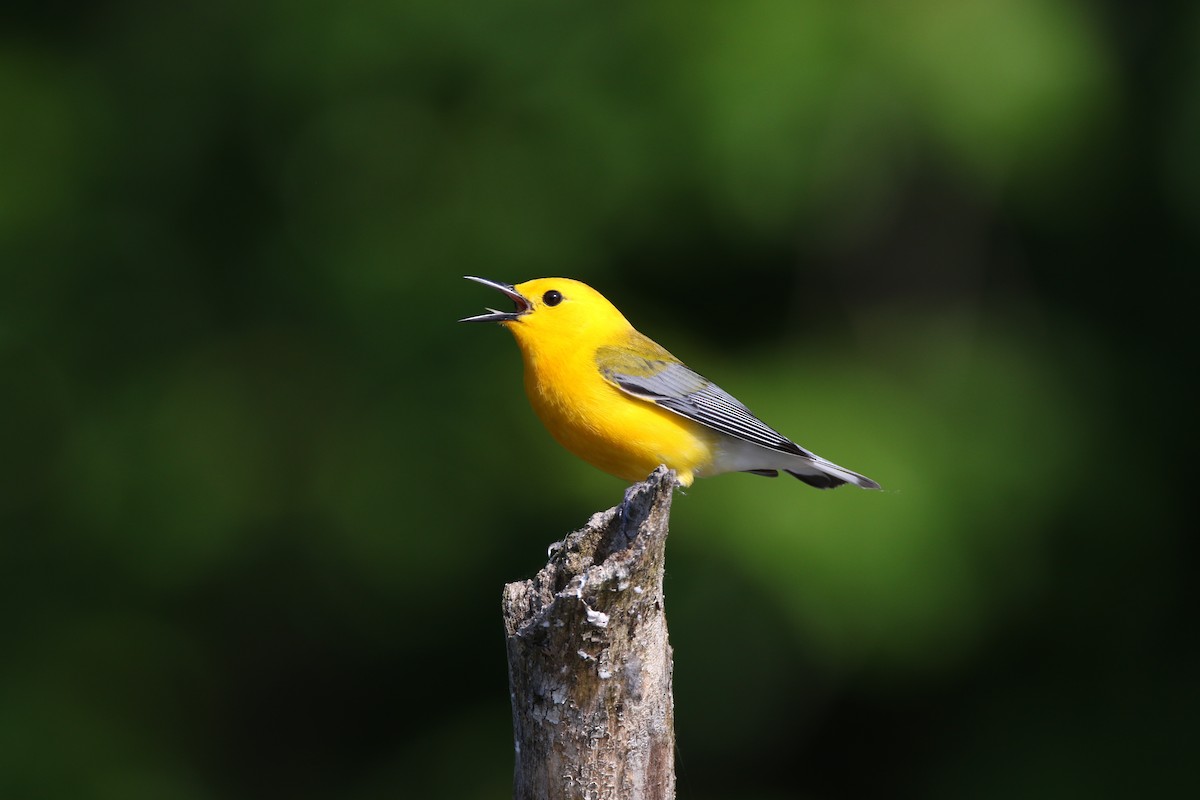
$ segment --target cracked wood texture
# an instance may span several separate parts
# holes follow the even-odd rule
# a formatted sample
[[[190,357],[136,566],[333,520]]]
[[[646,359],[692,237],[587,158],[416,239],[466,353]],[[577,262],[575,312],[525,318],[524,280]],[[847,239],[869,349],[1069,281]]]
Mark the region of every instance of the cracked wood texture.
[[[675,474],[662,466],[646,480],[629,488],[621,505],[593,516],[586,526],[552,547],[549,561],[534,579],[507,584],[503,596],[516,755],[513,796],[518,800],[666,800],[675,796],[672,665],[662,593],[665,545]]]

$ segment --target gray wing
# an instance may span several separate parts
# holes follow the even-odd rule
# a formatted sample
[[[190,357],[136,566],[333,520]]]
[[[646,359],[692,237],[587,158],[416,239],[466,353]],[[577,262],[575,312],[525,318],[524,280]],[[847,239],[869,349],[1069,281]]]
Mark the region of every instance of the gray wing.
[[[677,361],[612,353],[598,353],[597,360],[603,375],[625,393],[651,402],[721,433],[776,451],[809,457],[814,456],[765,424],[735,398],[699,374]]]

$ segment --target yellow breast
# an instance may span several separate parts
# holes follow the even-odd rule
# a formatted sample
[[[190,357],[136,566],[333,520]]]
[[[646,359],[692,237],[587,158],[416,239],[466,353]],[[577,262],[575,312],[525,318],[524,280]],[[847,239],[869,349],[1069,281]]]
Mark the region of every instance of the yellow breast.
[[[602,378],[590,353],[581,353],[569,358],[551,362],[525,357],[525,387],[534,410],[555,439],[574,454],[602,470],[627,481],[641,481],[661,463],[675,470],[682,486],[690,486],[697,472],[712,461],[716,439],[706,428],[651,403],[629,396]]]

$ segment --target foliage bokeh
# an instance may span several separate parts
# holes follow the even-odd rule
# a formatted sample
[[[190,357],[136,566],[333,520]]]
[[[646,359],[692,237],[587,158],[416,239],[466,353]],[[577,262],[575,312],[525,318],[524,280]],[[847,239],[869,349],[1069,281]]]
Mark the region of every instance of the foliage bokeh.
[[[92,5],[9,4],[0,27],[0,448],[0,797],[502,797],[508,793],[511,740],[498,601],[501,584],[535,572],[547,544],[620,498],[622,485],[558,451],[524,403],[515,348],[505,332],[453,324],[496,298],[459,277],[575,276],[601,289],[644,330],[807,447],[878,479],[887,491],[818,493],[792,481],[733,476],[701,481],[676,499],[666,589],[675,660],[681,797],[1093,797],[1165,793],[1189,778],[1197,666],[1186,528],[1189,318],[1200,238],[1200,15],[1185,6],[1127,9],[1062,0],[637,4],[359,2],[159,4],[124,0]]]

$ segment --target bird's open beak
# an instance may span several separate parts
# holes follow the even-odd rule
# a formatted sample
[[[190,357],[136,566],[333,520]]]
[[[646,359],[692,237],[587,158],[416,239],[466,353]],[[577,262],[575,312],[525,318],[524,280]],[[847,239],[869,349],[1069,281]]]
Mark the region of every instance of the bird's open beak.
[[[489,313],[472,316],[458,320],[462,322],[497,322],[516,321],[522,315],[528,312],[531,308],[530,302],[514,289],[513,285],[472,276],[464,276],[465,279],[471,280],[493,288],[505,294],[517,306],[513,312],[503,312],[488,308]]]

